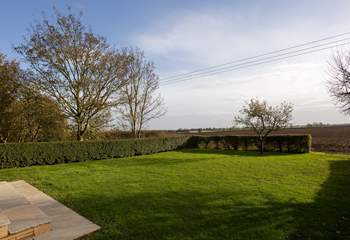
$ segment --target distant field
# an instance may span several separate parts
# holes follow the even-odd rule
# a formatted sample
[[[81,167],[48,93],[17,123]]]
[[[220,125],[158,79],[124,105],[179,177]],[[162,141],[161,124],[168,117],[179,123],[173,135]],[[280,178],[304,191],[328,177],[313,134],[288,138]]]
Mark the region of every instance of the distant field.
[[[319,240],[350,239],[350,155],[325,153],[289,154],[272,153],[261,156],[255,152],[222,151],[218,150],[185,150],[133,157],[49,166],[40,166],[16,169],[0,169],[0,181],[10,181],[22,179],[32,184],[102,227],[96,234],[85,239],[94,240],[118,239],[123,240],[223,240],[229,239],[238,240],[298,240],[315,239]]]
[[[281,134],[311,134],[313,143],[312,144],[313,150],[318,151],[343,152],[350,152],[350,126],[330,126],[328,127],[323,127],[301,128],[297,128],[285,129],[276,133]],[[232,131],[208,132],[198,133],[201,135],[253,135],[254,133],[248,130],[234,130]]]

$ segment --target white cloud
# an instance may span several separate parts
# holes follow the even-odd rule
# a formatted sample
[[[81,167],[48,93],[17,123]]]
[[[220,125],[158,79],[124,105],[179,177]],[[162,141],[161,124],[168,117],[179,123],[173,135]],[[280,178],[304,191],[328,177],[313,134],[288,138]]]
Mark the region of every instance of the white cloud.
[[[295,123],[303,123],[316,121],[339,122],[345,122],[347,119],[337,111],[330,100],[325,86],[326,74],[326,62],[332,51],[325,52],[241,70],[200,79],[195,79],[181,84],[164,86],[161,90],[168,107],[168,115],[162,119],[154,122],[151,127],[162,128],[197,127],[214,126],[222,127],[230,125],[233,113],[237,111],[245,101],[252,97],[258,97],[266,99],[273,105],[285,100],[295,104]],[[156,23],[151,30],[147,30],[136,37],[135,41],[157,65],[162,76],[171,75],[254,55],[320,38],[329,35],[344,32],[336,21],[330,22],[326,32],[321,23],[306,20],[292,21],[282,20],[278,23],[257,25],[262,17],[251,15],[248,21],[235,13],[226,11],[214,12],[209,10],[197,12],[185,11],[169,17],[163,24]],[[328,117],[331,112],[332,118]]]
[[[288,22],[288,25],[282,20],[271,23],[269,21],[261,22],[261,16],[249,14],[249,19],[243,18],[233,11],[222,11],[203,10],[199,11],[183,11],[171,16],[161,24],[157,22],[149,29],[135,37],[134,42],[152,56],[159,57],[168,61],[187,66],[190,70],[194,66],[207,66],[258,54],[315,39],[338,32],[339,30],[338,26],[329,26],[325,29],[317,23],[309,20],[295,21]]]

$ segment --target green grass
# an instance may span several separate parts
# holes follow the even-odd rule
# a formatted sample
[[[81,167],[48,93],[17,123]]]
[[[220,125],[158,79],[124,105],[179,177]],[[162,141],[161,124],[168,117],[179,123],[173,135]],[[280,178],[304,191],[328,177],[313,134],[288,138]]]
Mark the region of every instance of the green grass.
[[[0,180],[10,180],[22,179],[32,184],[101,226],[102,230],[87,239],[166,239],[170,240],[181,239],[185,240],[204,239],[264,239],[268,240],[281,239],[350,239],[350,155],[318,153],[300,154],[272,154],[260,156],[252,152],[186,150],[144,156],[59,165],[0,170]]]

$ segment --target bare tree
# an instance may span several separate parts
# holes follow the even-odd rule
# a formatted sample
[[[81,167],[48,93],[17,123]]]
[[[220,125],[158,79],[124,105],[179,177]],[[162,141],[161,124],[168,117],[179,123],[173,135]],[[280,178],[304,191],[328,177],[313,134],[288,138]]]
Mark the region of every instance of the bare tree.
[[[330,63],[330,79],[328,82],[328,89],[330,94],[333,98],[336,103],[345,114],[350,114],[350,53],[341,52],[337,52]]]
[[[45,18],[30,29],[30,36],[23,41],[25,42],[15,48],[17,52],[23,56],[37,75],[33,83],[40,87],[41,91],[56,100],[76,130],[76,136],[77,140],[83,140],[83,136],[90,127],[90,123],[96,118],[101,118],[100,114],[110,108],[113,102],[112,95],[125,84],[121,77],[125,68],[126,60],[122,58],[121,54],[113,48],[107,43],[106,39],[93,33],[84,26],[81,21],[81,14],[72,14],[69,9],[68,15],[63,15],[55,10],[54,18],[50,21]]]
[[[137,49],[125,48],[123,52],[130,60],[125,77],[127,84],[122,87],[121,94],[122,103],[119,108],[120,117],[122,125],[128,127],[131,131],[134,137],[140,138],[142,131],[149,121],[163,116],[166,112],[164,108],[164,102],[158,90],[159,86],[159,80],[152,62],[146,60],[143,52]]]
[[[257,99],[251,99],[240,111],[240,115],[235,116],[234,120],[236,124],[242,125],[252,129],[257,134],[259,143],[259,149],[261,154],[263,154],[264,148],[264,143],[266,138],[269,134],[282,128],[287,127],[290,122],[292,118],[291,114],[293,109],[291,104],[284,102],[277,106],[272,106],[268,105],[266,101],[261,101]]]

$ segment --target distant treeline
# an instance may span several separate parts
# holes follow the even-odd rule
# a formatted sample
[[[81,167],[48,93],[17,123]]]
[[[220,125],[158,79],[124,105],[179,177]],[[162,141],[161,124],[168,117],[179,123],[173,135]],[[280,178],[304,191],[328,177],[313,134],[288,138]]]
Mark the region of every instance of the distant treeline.
[[[210,132],[231,131],[240,130],[251,130],[250,128],[244,127],[236,127],[220,128],[211,127],[207,128],[180,128],[176,130],[174,130],[178,133],[191,133]],[[350,124],[345,123],[343,124],[334,124],[318,122],[313,122],[315,123],[310,123],[303,125],[291,125],[287,128],[310,128],[329,127],[339,127],[350,126]]]

